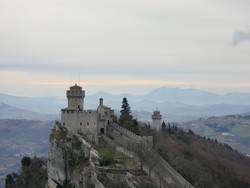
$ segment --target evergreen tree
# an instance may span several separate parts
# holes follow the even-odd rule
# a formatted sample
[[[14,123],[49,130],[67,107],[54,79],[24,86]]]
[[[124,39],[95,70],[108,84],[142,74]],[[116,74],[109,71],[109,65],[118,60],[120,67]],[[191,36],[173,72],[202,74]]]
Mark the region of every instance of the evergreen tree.
[[[132,121],[133,117],[131,114],[131,109],[126,98],[123,98],[122,104],[121,108],[122,108],[120,112],[121,112],[121,114],[119,120],[120,125],[126,127],[125,125]]]
[[[138,122],[135,118],[134,120],[133,117],[131,114],[131,109],[127,99],[125,98],[123,98],[122,104],[121,108],[122,108],[120,112],[121,112],[120,119],[119,117],[119,122],[120,126],[121,126],[131,131],[136,134],[139,134],[139,129]]]
[[[131,109],[129,103],[128,105],[128,101],[127,98],[123,98],[122,104],[122,108],[121,106],[122,110],[120,111],[121,113],[121,115],[130,115],[131,113]]]
[[[162,123],[162,130],[166,130],[166,125],[164,121]]]

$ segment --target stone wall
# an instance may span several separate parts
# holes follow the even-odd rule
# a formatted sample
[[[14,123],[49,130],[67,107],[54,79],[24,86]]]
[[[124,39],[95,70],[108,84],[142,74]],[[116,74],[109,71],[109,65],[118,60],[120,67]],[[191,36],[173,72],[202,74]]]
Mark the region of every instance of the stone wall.
[[[190,184],[176,171],[153,149],[153,136],[139,136],[116,124],[112,124],[108,132],[108,136],[110,137],[110,141],[108,138],[105,139],[109,144],[112,139],[114,145],[118,148],[121,147],[119,150],[127,154],[131,155],[143,163],[144,169],[155,182],[158,187],[183,188],[188,188],[193,186]]]
[[[152,178],[158,182],[158,186],[160,187],[179,188],[189,188],[193,187],[190,183],[185,180],[181,175],[166,162],[154,149],[150,148],[143,148],[143,156],[147,156],[143,158],[145,165],[145,166],[148,170],[148,172]]]
[[[112,138],[120,145],[126,148],[130,148],[131,147],[135,149],[141,145],[141,144],[145,146],[146,147],[152,148],[153,144],[153,137],[151,136],[139,136],[128,130],[118,125],[119,124],[112,123],[108,128],[108,132],[107,134]]]
[[[97,111],[89,110],[80,111],[82,110],[75,110],[63,109],[61,113],[61,122],[63,126],[67,127],[68,130],[73,134],[80,132],[86,136],[87,136],[89,140],[90,140],[94,143],[97,143],[98,141],[98,132],[97,128],[98,118]]]

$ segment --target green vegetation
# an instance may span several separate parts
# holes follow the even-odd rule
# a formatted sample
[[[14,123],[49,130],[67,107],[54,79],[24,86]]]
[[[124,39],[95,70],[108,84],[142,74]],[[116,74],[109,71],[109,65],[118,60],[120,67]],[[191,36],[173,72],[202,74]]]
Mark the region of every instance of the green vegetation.
[[[0,187],[4,187],[5,179],[6,175],[10,172],[16,172],[20,167],[20,163],[21,159],[25,156],[33,157],[34,156],[47,156],[48,150],[49,133],[52,127],[53,127],[54,121],[43,121],[33,120],[11,119],[1,119],[0,122],[0,182]]]
[[[121,108],[122,108],[120,112],[121,112],[121,114],[119,120],[119,124],[123,127],[138,135],[139,135],[139,128],[138,121],[132,117],[134,116],[131,115],[131,109],[129,103],[128,105],[128,100],[125,98],[123,98],[122,104]]]
[[[32,159],[28,157],[24,157],[21,161],[22,166],[22,170],[20,174],[15,173],[9,174],[6,176],[5,185],[6,188],[44,188],[47,180],[46,159],[42,158],[35,157]]]
[[[127,167],[138,167],[138,165],[135,161],[135,160],[119,151],[115,150],[115,148],[110,147],[106,146],[104,147],[96,147],[95,150],[100,154],[101,158],[100,162],[99,160],[101,166],[107,166],[113,164],[119,164],[123,166],[124,168],[124,164]]]
[[[63,185],[58,184],[57,187],[58,188],[75,188],[75,186],[74,186],[68,182],[66,181],[64,181]]]
[[[189,129],[196,133],[196,134],[218,140],[218,141],[229,145],[241,152],[248,154],[250,154],[250,119],[248,116],[236,115],[230,115],[228,116],[217,117],[203,118],[190,122],[182,124],[182,126],[186,128],[184,129]]]
[[[80,168],[86,165],[87,162],[88,164],[88,159],[89,158],[85,157],[84,152],[82,148],[82,144],[80,140],[74,135],[70,135],[65,127],[61,126],[59,122],[56,122],[57,128],[55,127],[51,130],[50,139],[50,141],[55,140],[55,142],[58,148],[61,148],[64,153],[65,158],[65,162],[68,168]]]
[[[97,174],[97,177],[100,182],[106,187],[111,188],[118,188],[116,187],[123,188],[129,188],[129,186],[124,182],[115,182],[109,179],[106,175],[107,174]]]
[[[231,129],[232,132],[242,137],[250,137],[250,132],[249,128],[250,130],[250,125],[243,124],[239,124],[235,126]]]
[[[220,143],[216,140],[208,139],[197,135],[192,131],[185,132],[178,128],[172,125],[167,129],[162,132],[157,132],[145,126],[140,130],[143,135],[154,135],[154,147],[163,158],[173,167],[187,180],[196,187],[202,187],[206,188],[215,187],[226,188],[230,187],[239,188],[250,187],[250,159],[238,152],[232,149],[229,145]]]
[[[116,151],[114,148],[108,147],[97,147],[95,148],[98,153],[100,154],[101,158],[99,161],[100,162],[100,166],[107,166],[113,164],[114,164],[114,159]]]
[[[110,188],[118,188],[116,187],[123,188],[127,188],[132,187],[128,185],[127,181],[128,181],[135,186],[133,187],[140,188],[156,188],[156,186],[154,186],[152,181],[147,177],[138,177],[140,178],[130,177],[126,182],[125,180],[121,181],[119,181],[119,179],[115,181],[110,180],[106,175],[107,174],[103,173],[101,174],[97,174],[97,176],[100,181],[105,187]]]

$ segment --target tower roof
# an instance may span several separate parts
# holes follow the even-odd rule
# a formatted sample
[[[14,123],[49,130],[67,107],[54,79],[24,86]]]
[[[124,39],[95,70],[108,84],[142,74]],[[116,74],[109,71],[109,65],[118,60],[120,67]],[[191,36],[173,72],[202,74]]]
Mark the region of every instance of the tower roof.
[[[79,86],[75,83],[75,85],[69,87],[73,89],[76,88],[81,88],[83,87]]]

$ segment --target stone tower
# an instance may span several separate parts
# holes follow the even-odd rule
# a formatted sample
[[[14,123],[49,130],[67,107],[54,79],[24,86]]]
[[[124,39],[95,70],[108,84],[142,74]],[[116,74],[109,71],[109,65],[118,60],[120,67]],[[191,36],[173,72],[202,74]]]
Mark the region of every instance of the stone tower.
[[[161,125],[161,121],[162,115],[161,116],[160,111],[157,110],[153,112],[152,119],[152,125],[153,127],[151,128],[158,130],[156,131],[161,131],[161,127],[162,129]]]
[[[69,91],[68,89],[66,94],[68,99],[68,108],[70,109],[74,109],[83,110],[84,108],[84,103],[85,91],[81,89],[83,88],[81,87],[76,84],[75,85],[70,87],[70,89]]]

